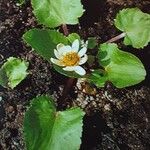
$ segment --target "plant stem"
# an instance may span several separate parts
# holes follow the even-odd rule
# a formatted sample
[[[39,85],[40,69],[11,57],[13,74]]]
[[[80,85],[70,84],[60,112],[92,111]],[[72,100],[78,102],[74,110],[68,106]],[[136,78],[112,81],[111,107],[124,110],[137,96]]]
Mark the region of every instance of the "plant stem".
[[[65,36],[69,35],[69,32],[66,24],[63,24],[62,27],[63,31]]]
[[[73,78],[69,78],[66,83],[64,87],[63,91],[58,103],[58,108],[62,109],[66,107],[66,98],[68,94],[72,89],[74,85],[77,80]],[[63,31],[65,36],[69,35],[69,32],[66,24],[63,24],[62,27]]]
[[[70,79],[67,79],[65,86],[64,84],[64,89],[63,90],[60,99],[59,97],[58,105],[58,109],[62,110],[66,108],[67,104],[67,99],[66,99],[69,93],[69,92],[73,90],[73,86],[74,86],[77,80],[78,79],[72,78],[68,78]]]
[[[124,37],[125,37],[126,33],[122,33],[119,35],[114,37],[107,41],[105,42],[107,43],[111,43],[116,41]]]
[[[76,79],[72,78],[70,78],[68,79],[63,91],[62,96],[62,97],[60,98],[65,99],[68,92],[72,90],[74,83],[75,85]]]

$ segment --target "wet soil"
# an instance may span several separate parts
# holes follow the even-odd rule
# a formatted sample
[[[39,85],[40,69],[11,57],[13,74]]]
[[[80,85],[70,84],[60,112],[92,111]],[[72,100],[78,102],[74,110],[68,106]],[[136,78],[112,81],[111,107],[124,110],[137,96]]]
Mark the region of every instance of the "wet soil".
[[[122,44],[122,41],[118,41],[119,46],[126,51],[131,52],[140,58],[144,65],[147,71],[147,75],[145,81],[135,86],[122,89],[118,89],[109,83],[107,84],[105,88],[96,89],[91,93],[85,93],[81,87],[81,81],[78,81],[74,88],[74,92],[70,92],[65,105],[66,107],[79,106],[86,112],[86,116],[84,118],[84,123],[82,141],[81,150],[150,150],[150,70],[150,60],[149,62],[150,54],[150,46],[145,47],[143,50],[136,50],[131,47],[127,47]],[[67,79],[67,78],[55,72],[49,63],[41,58],[32,51],[31,48],[26,46],[21,37],[29,29],[36,27],[42,27],[37,24],[36,20],[32,13],[30,2],[21,7],[17,6],[16,5],[15,1],[7,0],[2,0],[0,4],[0,66],[4,63],[9,56],[13,56],[25,59],[30,63],[29,70],[30,73],[26,79],[13,90],[7,89],[0,87],[0,150],[21,150],[25,149],[25,145],[23,139],[22,122],[23,124],[24,113],[31,99],[38,95],[45,94],[53,95],[56,105],[59,103],[57,99],[61,94]],[[113,20],[117,12],[121,9],[128,7],[137,7],[146,13],[150,13],[150,0],[100,0],[82,0],[82,2],[86,11],[80,21],[80,26],[69,26],[69,32],[77,32],[83,39],[87,39],[90,36],[95,36],[100,44],[121,33],[113,26]]]

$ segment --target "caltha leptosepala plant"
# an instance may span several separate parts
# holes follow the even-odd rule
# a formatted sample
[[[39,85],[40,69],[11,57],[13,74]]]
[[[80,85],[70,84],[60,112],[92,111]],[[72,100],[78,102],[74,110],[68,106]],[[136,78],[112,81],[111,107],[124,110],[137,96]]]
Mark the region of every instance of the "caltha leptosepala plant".
[[[44,25],[42,29],[35,28],[28,31],[23,35],[24,41],[33,48],[36,53],[37,53],[51,64],[57,72],[69,78],[68,82],[69,84],[64,85],[68,90],[64,90],[66,95],[71,88],[72,80],[84,79],[82,80],[98,87],[104,87],[107,82],[108,81],[118,88],[122,88],[134,85],[139,83],[145,79],[146,71],[141,61],[134,55],[128,52],[126,52],[120,49],[117,44],[113,43],[118,40],[124,38],[123,43],[130,46],[131,50],[132,48],[140,49],[148,45],[150,38],[150,15],[143,12],[137,8],[127,8],[120,11],[115,17],[114,24],[121,32],[119,35],[101,44],[97,41],[95,37],[89,37],[87,41],[83,39],[76,33],[69,33],[67,25],[74,25],[79,23],[79,17],[81,17],[86,10],[84,10],[80,0],[43,0],[42,2],[39,0],[32,0],[33,12],[39,23]],[[80,148],[82,131],[82,120],[84,113],[80,108],[73,108],[62,111],[56,111],[56,107],[53,102],[52,98],[48,96],[40,96],[32,100],[31,106],[26,113],[25,117],[24,126],[26,145],[28,149],[57,150],[72,150]],[[95,63],[99,64],[96,69],[91,67],[91,63]],[[91,53],[92,49],[97,50],[97,54],[96,56]],[[63,96],[58,100],[64,103],[65,96]],[[63,34],[58,30],[62,28],[63,30]],[[91,57],[95,59],[91,62]],[[89,47],[91,51],[88,51]]]

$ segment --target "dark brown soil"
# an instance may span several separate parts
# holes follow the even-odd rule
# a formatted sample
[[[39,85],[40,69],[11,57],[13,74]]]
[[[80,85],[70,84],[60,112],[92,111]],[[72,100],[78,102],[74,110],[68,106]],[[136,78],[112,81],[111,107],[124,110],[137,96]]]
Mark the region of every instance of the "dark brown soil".
[[[122,89],[118,89],[109,84],[105,88],[97,89],[91,94],[86,93],[80,88],[81,84],[79,80],[77,84],[74,88],[74,92],[69,93],[65,106],[69,107],[78,106],[84,109],[87,114],[84,118],[84,126],[82,140],[81,150],[150,150],[150,70],[150,60],[149,62],[150,54],[150,46],[145,47],[143,50],[136,50],[131,47],[126,47],[119,41],[120,48],[133,53],[141,59],[147,71],[147,75],[145,81],[144,81],[138,85],[128,88]],[[0,87],[0,150],[21,150],[25,149],[22,131],[22,124],[25,111],[31,99],[38,95],[45,94],[53,95],[57,106],[58,102],[56,97],[59,97],[66,82],[67,78],[54,71],[50,64],[31,51],[31,48],[26,46],[23,42],[21,37],[27,30],[36,27],[40,27],[37,23],[32,13],[32,10],[29,2],[25,5],[21,7],[16,6],[15,2],[10,0],[2,0],[0,3],[0,30],[1,34],[0,39],[0,65],[2,65],[9,56],[13,56],[20,57],[27,60],[30,64],[29,71],[30,73],[26,79],[18,86],[14,90],[6,89]],[[84,15],[80,20],[80,26],[69,26],[70,32],[77,32],[85,39],[90,36],[95,36],[100,43],[104,42],[113,37],[119,34],[119,32],[113,25],[113,20],[116,14],[120,9],[128,7],[137,7],[146,13],[150,13],[150,0],[95,0],[82,0],[82,2],[86,11]]]

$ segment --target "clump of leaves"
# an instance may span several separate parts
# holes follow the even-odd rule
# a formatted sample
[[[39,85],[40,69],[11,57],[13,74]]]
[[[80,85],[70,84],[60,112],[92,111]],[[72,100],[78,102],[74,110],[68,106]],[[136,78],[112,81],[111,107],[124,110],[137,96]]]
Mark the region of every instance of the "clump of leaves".
[[[77,150],[80,148],[81,140],[80,138],[82,133],[82,124],[83,126],[82,119],[85,113],[79,108],[73,108],[63,111],[57,111],[55,106],[51,97],[47,96],[40,96],[33,99],[31,105],[25,114],[24,125],[24,130],[26,145],[28,150]]]
[[[83,41],[78,34],[74,33],[69,34],[67,27],[67,25],[74,25],[79,23],[79,19],[83,14],[84,10],[80,0],[31,0],[34,14],[40,24],[43,24],[44,28],[42,29],[32,29],[26,32],[23,36],[24,41],[28,44],[41,56],[54,65],[55,70],[64,75],[73,78],[83,78],[99,87],[104,87],[107,81],[111,81],[116,87],[121,88],[131,86],[137,84],[145,79],[146,73],[145,69],[141,61],[137,57],[130,53],[119,49],[117,44],[112,43],[119,39],[124,38],[124,44],[133,46],[135,48],[142,48],[150,43],[150,15],[143,12],[137,8],[129,8],[121,10],[117,15],[114,24],[122,33],[120,35],[113,38],[102,44],[99,44],[95,37],[89,37],[87,42],[83,42]],[[28,150],[77,150],[80,148],[81,140],[80,138],[82,133],[82,120],[84,113],[80,108],[73,108],[63,111],[57,111],[55,106],[51,97],[47,96],[40,96],[34,99],[33,99],[30,107],[25,114],[24,126],[26,146]],[[0,69],[0,85],[7,87],[14,88],[27,76],[28,62],[11,56],[7,61]],[[91,49],[98,49],[98,53],[96,56],[91,54],[89,57],[92,61],[87,61],[88,57],[86,53],[88,48]],[[91,65],[90,62],[97,60],[98,66],[96,69],[87,67]],[[61,26],[65,34],[60,33],[60,32],[54,28]],[[26,0],[18,0],[21,6]],[[80,67],[87,63],[86,67]]]
[[[28,70],[29,63],[25,61],[18,58],[13,57],[9,57],[7,60],[0,69],[0,85],[2,85],[4,87],[9,87],[13,89],[15,87],[28,75],[27,68]]]
[[[120,50],[116,44],[108,44],[104,43],[106,44],[101,44],[99,48],[98,58],[99,62],[101,65],[105,70],[101,71],[102,70],[95,70],[90,77],[91,81],[100,87],[103,87],[106,81],[111,81],[116,87],[121,88],[126,87],[137,84],[138,83],[145,79],[146,72],[144,67],[141,61],[134,55],[128,52],[123,52],[125,51]]]
[[[83,76],[79,75],[74,71],[70,71],[68,68],[68,71],[64,70],[61,66],[53,64],[55,70],[64,75],[74,78],[85,78],[89,81],[101,87],[103,87],[107,81],[111,81],[116,87],[121,88],[130,86],[136,84],[140,82],[145,79],[146,72],[142,63],[137,57],[132,55],[133,54],[126,52],[121,51],[123,50],[118,50],[117,45],[113,49],[114,45],[107,44],[102,44],[98,45],[97,40],[93,37],[89,37],[88,41],[88,45],[85,47],[92,49],[96,47],[105,47],[105,53],[103,48],[98,49],[100,55],[96,56],[99,60],[98,62],[103,69],[102,73],[97,73],[100,68],[94,69],[90,68],[92,71]],[[116,40],[124,37],[124,43],[127,45],[131,45],[136,48],[141,48],[147,45],[150,40],[150,15],[142,12],[136,8],[128,8],[124,9],[118,13],[114,22],[115,26],[123,32],[122,34],[108,41],[110,43]],[[35,51],[48,61],[55,56],[54,52],[56,48],[60,43],[67,46],[71,45],[74,40],[77,39],[81,42],[80,47],[82,46],[82,41],[79,35],[75,33],[70,34],[66,36],[59,32],[53,29],[31,29],[25,33],[23,37],[26,42],[35,49]],[[41,17],[41,14],[46,14],[42,10],[47,6],[43,5],[41,6],[44,8],[40,8],[40,11],[38,11],[37,7],[34,3],[39,0],[33,0],[33,7],[35,11],[36,18]],[[43,16],[43,24],[50,27],[58,27],[52,20],[50,26],[50,21],[46,20]],[[105,66],[104,67],[103,63],[104,52],[106,58],[109,57],[109,65]],[[59,4],[59,7],[54,4],[57,9],[55,10],[48,10],[53,14],[58,15],[56,10],[61,9]],[[80,11],[80,16],[83,11],[81,5],[82,4],[72,2],[75,6],[79,5]],[[59,25],[66,23],[70,23],[68,21],[59,23]],[[72,13],[78,18],[78,15],[73,11]],[[65,18],[66,13],[62,14],[62,18]],[[50,7],[56,2],[51,2]],[[90,58],[96,57],[91,55],[88,57]],[[54,18],[59,20],[57,16]],[[48,25],[44,22],[48,21]],[[63,8],[63,2],[61,6]],[[135,78],[132,78],[134,74]],[[48,2],[45,0],[46,4]],[[88,60],[87,64],[90,62]],[[68,10],[64,10],[65,12]],[[55,11],[55,13],[51,12]],[[112,53],[108,52],[111,51]],[[144,30],[143,28],[144,25]],[[142,40],[141,38],[142,35]]]
[[[129,8],[121,10],[117,15],[114,24],[123,33],[109,40],[105,43],[99,44],[95,37],[89,37],[87,42],[82,42],[84,41],[78,34],[74,33],[69,34],[67,27],[67,25],[79,24],[79,19],[83,14],[84,10],[80,0],[58,0],[57,2],[54,0],[31,0],[34,14],[40,24],[43,24],[44,29],[32,29],[26,32],[23,36],[24,41],[29,45],[41,56],[53,65],[56,71],[66,76],[73,78],[82,78],[100,87],[104,87],[107,81],[111,81],[117,88],[122,88],[134,85],[139,83],[145,79],[146,73],[145,69],[141,61],[135,56],[129,52],[125,52],[119,48],[114,42],[124,37],[124,44],[133,46],[135,48],[142,48],[150,43],[150,15],[143,12],[136,8]],[[29,150],[39,149],[48,150],[74,150],[79,148],[81,142],[80,140],[82,129],[82,118],[84,113],[78,108],[68,110],[59,112],[54,105],[51,98],[46,96],[34,98],[31,106],[25,116],[24,128],[25,132],[26,145]],[[91,53],[89,57],[90,61],[86,61],[87,56],[86,52],[88,48],[92,51],[91,49],[98,50],[98,54],[96,56]],[[99,64],[96,69],[88,68],[95,61]],[[54,28],[58,27],[61,26],[65,34],[63,34]],[[87,63],[84,67],[85,62]]]

